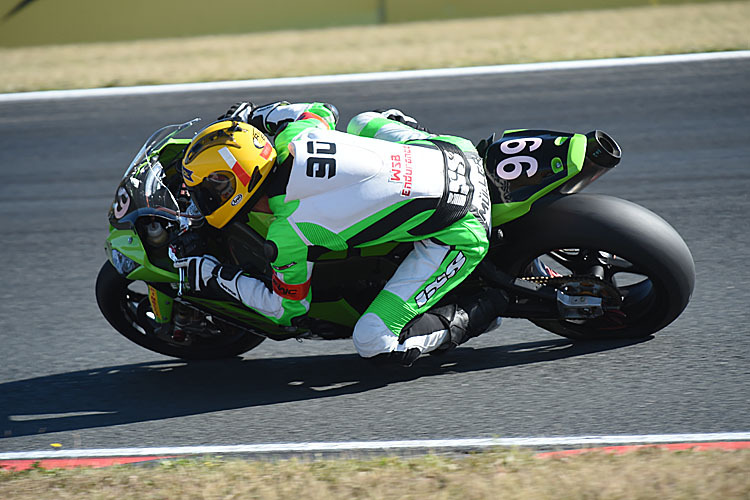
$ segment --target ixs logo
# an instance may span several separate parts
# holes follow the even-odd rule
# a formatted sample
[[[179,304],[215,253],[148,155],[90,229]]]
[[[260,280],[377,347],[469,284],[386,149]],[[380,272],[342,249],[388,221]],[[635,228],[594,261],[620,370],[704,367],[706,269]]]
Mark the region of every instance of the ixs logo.
[[[404,150],[403,161],[401,155],[391,155],[391,166],[389,182],[396,182],[402,184],[401,195],[406,197],[410,196],[412,188],[413,173],[412,164],[412,156],[411,149],[405,145]]]
[[[431,283],[426,286],[424,290],[415,297],[415,301],[418,308],[422,308],[448,280],[454,277],[466,262],[465,256],[461,251],[455,258],[448,266],[445,272],[441,274]]]
[[[445,162],[446,167],[448,195],[447,202],[448,204],[460,207],[466,206],[473,187],[469,179],[469,173],[462,156],[451,151],[446,151]]]

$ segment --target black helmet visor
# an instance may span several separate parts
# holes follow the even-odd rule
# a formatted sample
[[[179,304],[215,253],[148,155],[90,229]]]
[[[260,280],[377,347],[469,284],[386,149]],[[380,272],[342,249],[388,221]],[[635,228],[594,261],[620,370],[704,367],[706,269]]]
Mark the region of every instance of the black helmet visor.
[[[236,191],[236,183],[234,174],[229,171],[218,171],[212,173],[205,177],[201,183],[196,186],[190,187],[189,190],[193,199],[203,215],[207,216],[211,214],[233,197]]]

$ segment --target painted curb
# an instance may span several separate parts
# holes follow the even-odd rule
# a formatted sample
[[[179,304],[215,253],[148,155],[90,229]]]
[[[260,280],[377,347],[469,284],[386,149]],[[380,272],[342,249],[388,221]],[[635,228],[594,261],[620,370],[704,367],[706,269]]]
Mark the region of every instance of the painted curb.
[[[679,443],[656,445],[638,445],[618,446],[564,450],[538,453],[534,456],[538,458],[561,458],[589,453],[603,453],[620,455],[647,449],[657,449],[675,452],[680,451],[696,451],[719,450],[728,451],[744,449],[750,449],[750,441],[741,441],[739,442],[722,442],[700,443]]]
[[[82,467],[97,468],[103,468],[118,465],[122,465],[145,462],[164,459],[177,458],[172,456],[156,456],[152,457],[123,457],[101,458],[82,458],[33,460],[33,459],[0,461],[0,470],[17,471],[29,470],[34,468],[51,469],[70,469]]]

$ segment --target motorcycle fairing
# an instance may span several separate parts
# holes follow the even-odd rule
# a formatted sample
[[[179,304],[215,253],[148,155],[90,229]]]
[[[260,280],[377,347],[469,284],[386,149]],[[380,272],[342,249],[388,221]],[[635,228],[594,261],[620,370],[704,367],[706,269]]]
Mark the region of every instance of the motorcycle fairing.
[[[185,139],[177,139],[171,138],[140,163],[130,168],[119,184],[115,199],[109,211],[108,217],[111,225],[119,229],[130,229],[134,228],[135,221],[144,216],[150,216],[173,220],[177,218],[162,209],[166,208],[174,212],[178,208],[175,204],[169,189],[175,187],[163,185],[160,181],[174,176],[174,160],[179,157],[190,141]],[[170,166],[166,169],[163,165]]]
[[[141,239],[135,230],[129,229],[123,230],[110,226],[110,233],[106,239],[105,248],[110,262],[118,269],[118,256],[116,252],[138,265],[124,275],[131,280],[142,280],[146,282],[178,282],[178,273],[168,271],[150,261]],[[173,268],[170,262],[169,269]]]
[[[504,132],[502,137],[488,148],[485,163],[492,201],[492,225],[496,226],[506,223],[527,213],[535,201],[562,185],[569,179],[580,173],[582,169],[586,150],[586,139],[585,135],[543,130],[513,130]]]

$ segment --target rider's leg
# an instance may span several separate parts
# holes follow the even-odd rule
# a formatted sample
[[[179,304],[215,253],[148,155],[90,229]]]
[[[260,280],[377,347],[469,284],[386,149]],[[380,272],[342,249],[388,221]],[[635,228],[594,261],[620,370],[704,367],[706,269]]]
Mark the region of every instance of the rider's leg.
[[[351,119],[347,127],[347,132],[351,134],[394,142],[403,142],[413,140],[418,140],[433,137],[433,135],[425,131],[418,129],[399,121],[386,118],[385,114],[378,112],[372,111],[358,114]]]
[[[450,311],[444,308],[436,309],[434,313],[430,311],[445,295],[467,277],[486,254],[488,247],[486,230],[481,222],[470,213],[464,218],[441,231],[428,240],[416,242],[414,248],[365,312],[355,326],[353,335],[354,345],[361,356],[368,358],[384,355],[393,360],[409,364],[420,354],[430,352],[450,344],[455,345],[482,333],[486,327],[500,312],[486,306],[479,308],[465,304]],[[484,316],[493,315],[485,322]]]

